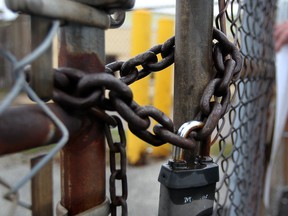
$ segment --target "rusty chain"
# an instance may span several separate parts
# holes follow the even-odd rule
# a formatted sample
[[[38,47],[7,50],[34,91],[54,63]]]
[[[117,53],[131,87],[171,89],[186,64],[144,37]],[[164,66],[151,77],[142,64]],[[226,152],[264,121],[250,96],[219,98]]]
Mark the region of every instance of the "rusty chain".
[[[145,77],[151,73],[151,72],[155,72],[163,70],[169,66],[174,63],[174,52],[175,38],[173,37],[169,39],[164,43],[157,45],[153,47],[147,51],[125,62],[120,61],[113,62],[105,66],[105,72],[112,75],[119,71],[120,73],[120,80],[128,85],[136,81]],[[159,62],[157,56],[159,53],[162,58]],[[139,71],[137,68],[137,66],[141,66],[143,68]]]
[[[179,147],[186,149],[193,149],[195,146],[193,139],[184,139],[176,135],[174,125],[171,119],[158,109],[152,106],[139,106],[133,99],[133,94],[128,85],[146,76],[152,72],[157,72],[173,64],[174,60],[174,38],[171,38],[162,45],[156,45],[149,50],[125,62],[119,61],[106,65],[105,73],[91,74],[86,75],[80,70],[69,68],[62,68],[56,69],[55,78],[55,89],[53,98],[55,102],[69,109],[87,110],[95,106],[103,110],[117,111],[121,117],[127,121],[129,129],[137,136],[143,140],[155,146],[159,146],[167,142]],[[239,78],[242,65],[242,59],[241,55],[237,49],[226,37],[221,31],[214,29],[213,34],[213,38],[218,41],[213,46],[213,55],[214,65],[217,72],[215,78],[209,82],[203,94],[200,104],[201,109],[197,118],[205,123],[203,128],[195,133],[193,137],[200,141],[210,135],[215,128],[219,120],[229,110],[230,96],[230,84]],[[153,133],[147,130],[150,126],[150,118],[155,120],[160,124],[153,126]],[[120,71],[120,78],[115,78],[115,73]],[[109,90],[109,97],[105,97],[105,91]],[[159,54],[163,57],[159,62],[157,55]],[[136,66],[143,66],[139,71]],[[212,100],[217,97],[217,100]]]
[[[127,201],[128,191],[127,181],[126,168],[127,162],[126,155],[126,141],[125,132],[120,118],[116,116],[111,116],[115,121],[114,127],[118,128],[119,141],[114,141],[112,135],[110,127],[107,123],[105,126],[105,131],[106,137],[110,152],[110,169],[111,173],[110,178],[110,190],[111,206],[110,210],[112,216],[117,215],[116,209],[118,205],[122,207],[122,215],[128,215],[126,199]],[[122,191],[122,196],[117,196],[116,189],[116,180],[121,181]],[[117,154],[121,155],[120,156],[120,167],[121,168],[117,169]]]
[[[120,118],[108,116],[104,110],[115,111],[128,123],[129,130],[141,139],[149,143],[154,146],[159,146],[168,142],[173,145],[181,148],[194,150],[196,147],[196,141],[204,140],[211,135],[218,122],[225,114],[229,109],[230,99],[230,84],[239,78],[242,65],[242,56],[236,47],[227,38],[220,30],[213,29],[213,39],[218,40],[213,45],[213,54],[214,68],[216,72],[215,78],[210,81],[204,91],[200,103],[200,111],[195,120],[200,120],[204,122],[203,128],[192,132],[189,137],[185,138],[178,136],[173,123],[171,119],[158,109],[152,106],[140,106],[133,99],[133,94],[128,85],[148,75],[152,72],[158,72],[174,63],[174,55],[175,41],[174,37],[170,38],[163,44],[155,46],[143,53],[125,62],[121,61],[117,61],[106,65],[105,70],[106,73],[86,74],[83,71],[72,68],[61,68],[55,69],[55,89],[53,95],[53,100],[67,110],[75,110],[92,112],[109,125],[114,126],[118,126],[118,133],[120,137],[120,142],[114,142],[111,135],[110,129],[106,126],[106,136],[108,144],[110,148],[110,166],[111,170],[110,185],[112,215],[116,215],[116,206],[122,206],[122,215],[127,215],[127,206],[126,202],[127,196],[126,155],[125,149],[126,141]],[[122,188],[122,195],[117,197],[115,184],[116,180],[121,180]],[[157,123],[153,128],[153,133],[148,130],[150,127],[150,118],[154,119]],[[120,169],[116,169],[116,154],[120,153]],[[121,78],[115,78],[118,71]],[[157,54],[162,56],[161,60],[158,60]],[[110,92],[107,98],[106,92]]]

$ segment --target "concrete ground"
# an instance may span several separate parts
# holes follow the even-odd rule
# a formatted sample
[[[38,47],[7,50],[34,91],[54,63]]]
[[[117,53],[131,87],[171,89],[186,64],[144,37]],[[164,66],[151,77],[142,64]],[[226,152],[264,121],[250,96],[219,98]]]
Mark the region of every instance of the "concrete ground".
[[[158,216],[158,208],[160,185],[158,178],[159,172],[162,164],[166,163],[168,159],[156,160],[148,157],[148,163],[144,166],[127,166],[128,192],[128,214],[131,216]],[[12,186],[16,184],[19,180],[22,177],[29,172],[30,163],[30,159],[35,156],[35,154],[19,153],[16,154],[0,157],[0,178],[4,180]],[[54,160],[53,172],[54,208],[60,199],[60,175],[59,160]],[[7,193],[7,189],[0,184],[0,216],[4,216],[9,215],[9,211],[11,210],[11,203],[2,198],[5,193]],[[30,204],[31,202],[30,184],[28,182],[19,192],[20,196],[20,200]],[[20,207],[18,207],[14,216],[31,216],[31,211]],[[109,198],[109,177],[110,171],[108,165],[106,168],[106,193]],[[226,194],[226,189],[222,187],[220,194]],[[118,193],[121,189],[121,186],[117,188]],[[220,180],[223,174],[220,171]]]
[[[164,160],[150,160],[147,165],[135,167],[129,166],[127,171],[128,179],[128,205],[129,215],[134,216],[152,216],[157,215],[158,209],[159,195],[160,185],[157,179],[162,164],[168,160]],[[21,177],[29,172],[29,161],[32,156],[20,153],[3,157],[0,157],[0,177],[11,185],[14,185]],[[54,170],[53,168],[54,176],[54,205],[60,200],[60,172],[58,163],[54,163]],[[31,200],[30,189],[30,184],[28,184],[20,190],[20,199],[30,204]],[[11,203],[0,197],[0,215],[4,216],[9,215],[9,211],[11,208]],[[21,207],[18,207],[14,215],[30,216],[31,212]],[[6,188],[0,185],[0,196],[2,197],[7,192]],[[109,172],[109,167],[107,167],[107,186],[108,188]],[[107,194],[109,197],[109,190],[107,187]]]

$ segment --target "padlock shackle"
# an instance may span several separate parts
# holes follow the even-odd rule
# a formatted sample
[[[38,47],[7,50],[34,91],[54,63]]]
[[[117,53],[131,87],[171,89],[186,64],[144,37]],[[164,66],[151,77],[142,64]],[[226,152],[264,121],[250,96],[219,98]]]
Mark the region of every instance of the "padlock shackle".
[[[186,138],[188,137],[191,132],[196,130],[199,129],[203,128],[204,124],[203,122],[199,121],[192,120],[194,121],[190,121],[183,124],[179,129],[177,133],[178,135],[183,137]]]
[[[185,138],[187,138],[192,131],[195,131],[200,129],[203,128],[204,124],[203,122],[194,120],[192,121],[190,121],[183,124],[181,126],[178,130],[177,134],[182,137]],[[184,160],[184,158],[183,154],[184,150],[182,148],[174,146],[172,156],[173,154],[173,160],[175,161],[179,161]]]

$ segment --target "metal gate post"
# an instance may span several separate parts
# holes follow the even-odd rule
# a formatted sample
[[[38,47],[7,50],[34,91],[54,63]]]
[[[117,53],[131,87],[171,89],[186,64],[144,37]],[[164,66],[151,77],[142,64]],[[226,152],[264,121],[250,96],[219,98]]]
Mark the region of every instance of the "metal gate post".
[[[206,86],[213,76],[212,69],[212,54],[213,10],[213,0],[176,0],[176,23],[175,46],[175,57],[174,92],[174,117],[175,126],[178,128],[185,122],[189,121],[195,117],[199,110],[200,99]],[[190,151],[184,151],[184,159],[189,163],[193,163]]]
[[[75,215],[105,203],[106,198],[105,187],[105,152],[104,125],[98,122],[93,119],[87,125],[83,125],[81,135],[76,137],[72,134],[69,141],[61,153],[61,203],[68,211],[68,215]],[[80,69],[88,73],[100,72],[104,72],[104,61],[105,57],[104,50],[104,30],[99,29],[92,27],[87,27],[74,24],[69,24],[61,29],[59,65]]]

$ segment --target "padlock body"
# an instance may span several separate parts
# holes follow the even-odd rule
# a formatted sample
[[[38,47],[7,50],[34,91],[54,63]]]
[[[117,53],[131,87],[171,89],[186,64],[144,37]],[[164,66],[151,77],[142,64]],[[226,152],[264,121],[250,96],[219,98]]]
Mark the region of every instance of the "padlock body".
[[[160,191],[159,209],[158,216],[177,216],[181,215],[186,216],[205,216],[212,215],[216,184],[219,180],[219,176],[218,165],[212,162],[205,164],[199,169],[184,169],[180,170],[174,169],[168,164],[164,164],[161,169],[158,180],[161,184]]]

